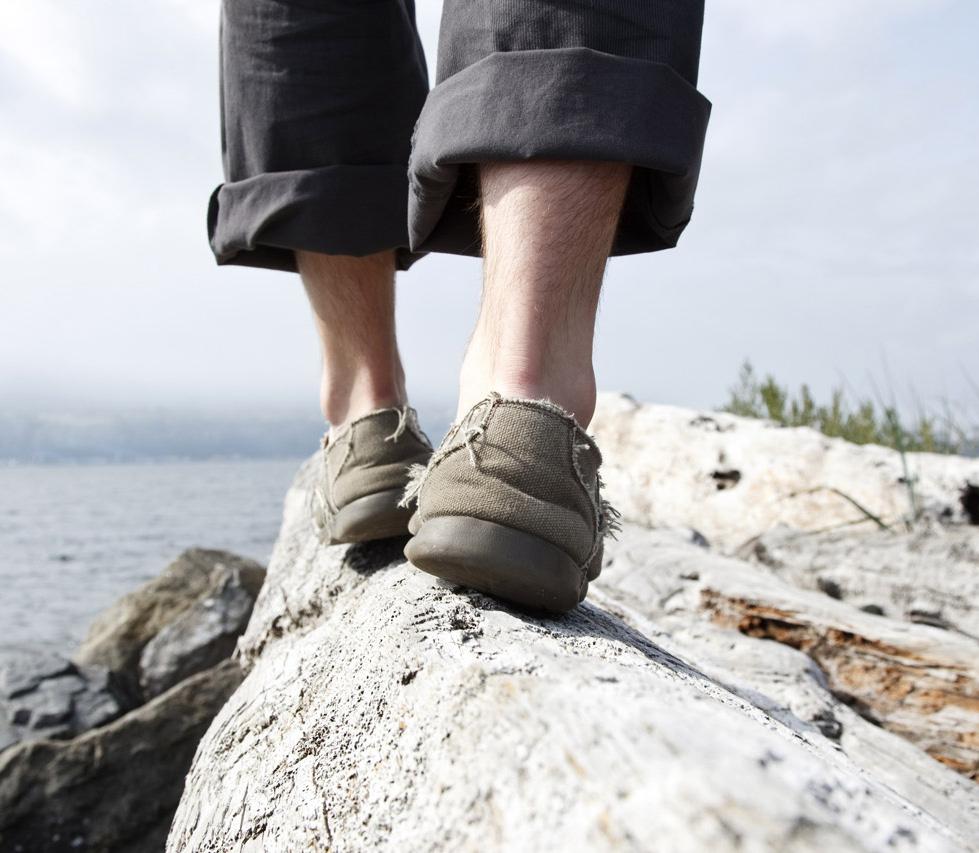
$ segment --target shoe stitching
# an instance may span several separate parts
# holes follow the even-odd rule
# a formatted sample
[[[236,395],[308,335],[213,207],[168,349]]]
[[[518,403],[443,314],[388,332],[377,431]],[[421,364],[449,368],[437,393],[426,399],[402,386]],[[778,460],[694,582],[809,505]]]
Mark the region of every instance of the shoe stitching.
[[[586,484],[580,467],[579,460],[580,451],[592,449],[591,443],[577,441],[577,427],[571,436],[571,459],[573,471],[578,485],[585,494],[592,512],[592,543],[584,562],[578,566],[584,573],[597,552],[602,540],[600,507],[596,497]]]
[[[483,435],[484,428],[480,426],[481,427],[469,428],[465,431],[464,444],[468,452],[470,461],[473,467],[478,469],[478,460],[475,451],[475,440]]]
[[[417,411],[412,407],[407,405],[399,409],[395,409],[399,416],[398,423],[393,433],[385,438],[385,441],[397,441],[406,429],[411,432],[414,437],[430,448],[431,443],[427,436],[421,429],[417,417]]]
[[[492,392],[489,396],[478,402],[461,418],[453,422],[439,447],[430,458],[427,465],[415,464],[409,467],[409,479],[398,506],[409,507],[412,502],[420,498],[420,494],[425,483],[441,462],[458,450],[466,447],[469,453],[471,463],[478,468],[478,461],[475,453],[474,444],[476,438],[483,435],[494,410],[502,398],[497,392]],[[467,427],[462,441],[453,443],[462,428],[482,406],[488,407],[477,427]]]
[[[408,410],[417,415],[413,407],[407,405],[403,407],[386,407],[374,410],[358,417],[344,425],[340,430],[334,433],[334,440],[340,438],[352,429],[356,425],[368,419],[376,417],[388,412],[397,412],[401,419],[403,410]],[[327,437],[331,434],[327,432]]]
[[[408,429],[413,435],[424,447],[430,451],[432,450],[432,443],[427,434],[422,430],[418,420],[417,411],[413,408],[409,407],[409,415],[407,421],[407,425]]]
[[[325,504],[331,514],[335,514],[339,509],[333,498],[336,483],[353,451],[353,433],[348,436],[345,430],[338,437],[346,440],[346,445],[339,463],[336,468],[336,472],[331,479],[330,464],[330,448],[336,448],[336,437],[332,438],[326,446],[323,455],[325,488],[321,487]]]
[[[406,406],[396,410],[398,413],[398,422],[394,431],[394,432],[384,438],[384,442],[391,441],[396,442],[404,432],[407,424],[407,417],[408,407]]]
[[[417,411],[409,405],[400,408],[391,407],[375,410],[352,421],[334,435],[327,433],[323,440],[323,448],[328,452],[329,445],[349,436],[346,452],[338,467],[334,483],[346,466],[353,449],[354,432],[353,427],[367,420],[389,412],[396,412],[398,416],[398,422],[393,433],[385,437],[385,441],[397,442],[406,430],[411,432],[414,437],[428,449],[431,449],[431,442],[421,429],[417,419]]]

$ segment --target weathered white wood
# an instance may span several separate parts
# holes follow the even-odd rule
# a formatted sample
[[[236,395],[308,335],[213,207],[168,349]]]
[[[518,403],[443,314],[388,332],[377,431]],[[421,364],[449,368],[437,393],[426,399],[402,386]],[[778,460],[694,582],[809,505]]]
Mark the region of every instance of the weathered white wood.
[[[844,494],[889,525],[900,525],[912,510],[899,453],[876,445],[859,446],[826,436],[811,428],[784,428],[767,421],[664,405],[640,405],[623,395],[602,394],[591,427],[606,460],[602,471],[614,503],[627,519],[653,527],[695,527],[718,549],[728,552],[781,523],[800,530],[819,530],[843,526],[873,529],[875,525]],[[979,459],[913,452],[907,456],[918,507],[930,516],[956,522],[965,519],[959,493],[968,481],[979,486]]]
[[[646,545],[642,550],[641,569],[619,582],[626,588],[644,587],[646,577],[680,576],[669,600],[675,611],[710,618],[721,625],[756,638],[771,639],[806,652],[827,676],[830,687],[868,718],[920,745],[929,754],[969,776],[979,776],[979,643],[968,637],[932,627],[874,616],[815,591],[798,589],[750,565],[689,546],[671,551]],[[616,585],[614,549],[613,568],[605,585]]]
[[[946,526],[930,523],[913,532],[864,531],[860,533],[837,531],[810,533],[780,526],[748,542],[738,554],[771,570],[776,575],[794,586],[821,591],[854,606],[897,618],[947,628],[979,639],[979,526]]]
[[[627,603],[630,585],[616,580],[615,552],[606,592],[596,591],[596,603],[620,612],[642,631],[592,603],[561,619],[537,619],[509,611],[484,596],[456,593],[401,562],[396,545],[325,548],[317,544],[305,510],[308,467],[289,495],[281,539],[239,653],[251,671],[203,739],[168,841],[170,851],[417,850],[965,850],[975,836],[975,814],[961,793],[966,782],[904,742],[918,760],[922,783],[938,778],[955,795],[943,804],[898,787],[873,764],[859,764],[871,751],[851,755],[780,698],[752,687],[752,674],[725,673],[720,652],[705,666],[711,642],[689,643],[684,630],[772,648],[771,661],[813,696],[818,673],[800,674],[801,652],[784,665],[785,647],[716,628],[696,604],[680,604],[681,589],[645,615]],[[680,623],[657,627],[648,617],[670,612],[673,598]],[[710,554],[687,547],[691,579]],[[728,560],[756,577],[770,574],[760,568]],[[732,590],[719,581],[709,586],[723,596]],[[764,669],[759,652],[751,666]]]
[[[959,827],[965,838],[979,839],[979,793],[974,782],[931,759],[906,737],[937,738],[952,758],[958,755],[958,741],[975,742],[975,716],[965,716],[952,723],[948,715],[914,714],[914,701],[901,710],[912,724],[899,735],[864,719],[833,693],[840,688],[836,667],[821,668],[807,655],[790,646],[730,630],[730,619],[715,619],[708,605],[722,595],[728,601],[766,601],[803,615],[809,628],[856,628],[880,646],[899,637],[902,645],[912,645],[941,660],[933,670],[927,669],[921,683],[960,664],[967,672],[976,673],[979,649],[965,637],[871,616],[830,599],[793,589],[760,568],[715,555],[690,543],[690,535],[679,531],[649,531],[627,524],[618,541],[607,546],[607,564],[592,596],[596,603],[616,614],[661,645],[793,727],[809,729],[806,737],[831,739],[854,762],[912,802],[917,803],[949,825]],[[872,685],[884,681],[903,663],[901,655],[879,654],[875,657],[854,656],[864,664],[878,664],[863,671],[864,683],[855,685],[885,719],[891,707],[885,690],[878,701]],[[854,653],[853,643],[833,642],[828,629],[823,634],[824,648],[815,657],[841,660]],[[970,688],[955,684],[950,700],[967,701]]]

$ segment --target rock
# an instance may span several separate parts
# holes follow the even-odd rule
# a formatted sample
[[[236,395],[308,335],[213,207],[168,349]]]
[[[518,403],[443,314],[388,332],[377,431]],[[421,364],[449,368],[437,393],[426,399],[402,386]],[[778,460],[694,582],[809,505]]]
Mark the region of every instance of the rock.
[[[944,527],[933,525],[911,532],[868,531],[862,532],[831,531],[807,533],[780,526],[751,540],[739,551],[739,555],[762,564],[780,578],[797,587],[824,590],[830,585],[838,594],[834,596],[859,608],[957,631],[979,639],[979,530],[972,527]]]
[[[600,579],[598,599],[641,631],[654,631],[665,647],[747,695],[762,695],[799,718],[821,728],[819,716],[826,713],[844,725],[843,748],[880,775],[915,802],[924,802],[937,790],[948,801],[949,774],[926,757],[926,753],[966,777],[975,778],[979,765],[979,643],[969,637],[873,615],[814,591],[798,589],[770,575],[764,568],[717,555],[705,555],[678,535],[626,525],[619,541],[608,545],[608,567]],[[979,799],[973,782],[965,782],[966,799],[979,819]],[[900,775],[887,770],[895,755],[904,755]],[[927,780],[922,788],[911,784],[916,780]],[[906,749],[909,742],[924,751]]]
[[[253,607],[257,590],[247,587],[240,568],[230,568],[220,564],[215,567],[210,590],[163,629],[144,646],[139,665],[140,683],[144,697],[155,696],[187,677],[215,665],[231,655],[238,637],[245,629]]]
[[[194,749],[205,727],[242,676],[236,663],[225,662],[246,624],[265,571],[254,562],[222,552],[196,549],[184,553],[158,578],[126,596],[98,619],[74,662],[53,654],[14,652],[0,656],[0,755],[0,850],[161,850]],[[123,712],[151,697],[153,701],[123,716]]]
[[[859,446],[808,428],[785,428],[768,421],[664,405],[641,405],[622,395],[602,394],[591,427],[606,459],[602,470],[613,502],[626,519],[652,527],[695,527],[719,550],[728,553],[781,523],[806,532],[846,526],[851,529],[875,529],[878,523],[899,528],[913,511],[900,453],[875,445]],[[906,454],[915,493],[915,510],[946,523],[967,523],[974,500],[966,497],[968,483],[979,483],[979,459],[926,453]]]
[[[18,650],[10,650],[4,652],[0,661],[0,695],[5,699],[11,699],[34,690],[45,680],[73,672],[74,668],[71,662],[59,655],[49,652]]]
[[[108,668],[136,704],[144,699],[140,685],[140,659],[146,645],[160,632],[200,602],[214,596],[215,588],[224,583],[229,571],[237,571],[241,588],[249,591],[254,600],[264,579],[264,569],[253,561],[222,551],[191,549],[182,554],[157,577],[122,598],[97,618],[74,659],[83,664],[97,664]],[[188,650],[185,648],[173,654],[182,661],[189,661]],[[214,662],[208,652],[202,656],[203,667]]]
[[[0,654],[0,751],[19,742],[44,738],[68,738],[115,719],[126,709],[125,700],[110,682],[109,673],[103,666],[77,666],[67,659],[52,653],[21,650],[9,650]]]
[[[922,670],[972,672],[961,656],[966,638],[918,625],[881,620],[816,592],[781,593],[782,582],[763,566],[715,556],[683,534],[630,529],[625,549],[609,548],[607,574],[596,586],[593,600],[563,618],[547,619],[513,611],[483,596],[456,591],[403,563],[398,544],[321,547],[305,510],[312,465],[305,466],[287,498],[284,523],[266,582],[238,651],[250,673],[216,718],[200,745],[167,842],[169,851],[460,850],[967,850],[979,835],[979,807],[973,782],[932,759],[910,741],[871,723],[838,698],[814,658],[818,644],[788,645],[739,633],[734,599],[754,602],[764,579],[777,588],[772,601],[810,631],[850,625],[856,635],[869,630],[863,622],[843,623],[851,612],[889,625],[875,636],[921,655]],[[920,726],[919,743],[938,744],[941,738],[915,716],[893,709],[887,719]],[[734,541],[741,535],[717,516],[703,535]],[[958,707],[947,723],[968,724],[971,711]],[[801,602],[814,610],[807,622],[793,608]],[[755,475],[744,472],[732,495]]]
[[[54,853],[58,851],[113,851],[117,853],[144,853],[161,849],[196,746],[207,725],[242,678],[238,665],[229,661],[194,676],[140,708],[111,723],[67,742],[44,740],[19,745],[0,755],[0,848],[7,853]]]

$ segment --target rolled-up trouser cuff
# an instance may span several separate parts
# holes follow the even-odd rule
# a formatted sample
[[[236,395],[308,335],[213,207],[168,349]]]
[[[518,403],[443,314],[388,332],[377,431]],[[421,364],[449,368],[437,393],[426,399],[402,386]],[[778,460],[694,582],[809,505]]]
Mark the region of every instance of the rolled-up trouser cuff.
[[[408,250],[406,218],[407,178],[404,164],[355,166],[339,165],[304,170],[264,173],[248,179],[220,185],[211,196],[208,218],[209,239],[218,264],[232,264],[296,272],[295,250],[304,250],[332,254],[362,256],[396,247],[398,269],[406,269],[421,256]]]
[[[479,215],[473,171],[460,168],[469,163],[539,159],[626,162],[635,166],[612,252],[615,256],[674,247],[691,215],[711,103],[668,64],[618,56],[582,47],[493,53],[444,80],[430,93],[415,129],[410,167],[409,232],[411,249],[474,255],[480,254]]]

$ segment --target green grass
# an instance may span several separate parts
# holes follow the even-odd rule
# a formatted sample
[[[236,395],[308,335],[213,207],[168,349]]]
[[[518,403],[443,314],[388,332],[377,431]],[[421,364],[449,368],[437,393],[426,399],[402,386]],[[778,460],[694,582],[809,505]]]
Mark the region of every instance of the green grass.
[[[795,395],[787,386],[780,385],[771,374],[759,378],[749,361],[744,361],[737,383],[730,391],[729,401],[720,409],[737,415],[770,419],[784,426],[810,426],[829,436],[839,437],[858,444],[877,444],[892,448],[902,453],[916,451],[952,454],[974,450],[979,428],[963,429],[951,416],[947,403],[941,415],[919,409],[915,419],[906,422],[895,405],[884,405],[865,398],[851,404],[842,386],[832,389],[828,403],[817,403],[807,385],[803,384]]]

